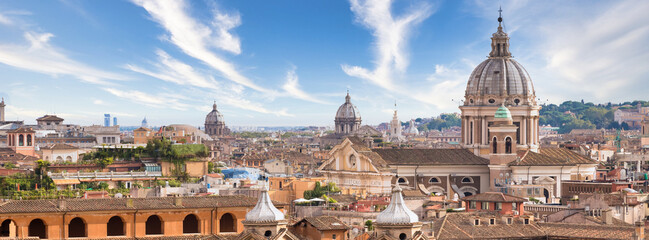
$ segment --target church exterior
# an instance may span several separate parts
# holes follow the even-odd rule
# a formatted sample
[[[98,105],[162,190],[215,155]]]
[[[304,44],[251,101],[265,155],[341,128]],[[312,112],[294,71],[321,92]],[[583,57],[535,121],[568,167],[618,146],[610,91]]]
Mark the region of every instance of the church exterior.
[[[216,137],[216,138],[224,136],[229,135],[230,129],[226,127],[223,116],[217,109],[216,103],[213,104],[213,109],[206,117],[204,127],[205,125],[205,133],[212,137]]]
[[[521,64],[513,60],[509,48],[509,37],[503,30],[499,20],[499,26],[492,38],[492,50],[487,60],[478,65],[469,78],[466,90],[465,102],[460,108],[462,115],[462,149],[372,149],[366,140],[352,136],[348,137],[330,151],[330,159],[318,169],[330,182],[334,182],[348,194],[375,195],[388,194],[393,184],[409,189],[415,189],[428,194],[464,197],[484,192],[495,191],[522,197],[533,197],[546,202],[558,202],[561,197],[561,185],[563,181],[577,180],[586,181],[594,179],[597,163],[591,159],[566,149],[539,147],[539,110],[531,78]],[[389,134],[401,135],[395,110]],[[348,128],[335,122],[337,131]]]

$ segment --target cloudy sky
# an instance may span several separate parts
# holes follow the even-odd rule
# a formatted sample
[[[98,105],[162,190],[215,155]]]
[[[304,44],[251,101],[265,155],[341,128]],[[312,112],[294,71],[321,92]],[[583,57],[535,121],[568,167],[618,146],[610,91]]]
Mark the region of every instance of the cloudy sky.
[[[505,28],[510,35],[513,55],[530,73],[541,102],[559,103],[565,100],[583,100],[599,103],[646,99],[649,91],[649,1],[401,1],[379,0],[265,1],[261,0],[229,1],[162,1],[144,0],[122,1],[86,1],[68,0],[52,1],[10,0],[0,2],[0,94],[7,104],[7,120],[21,119],[32,124],[39,115],[56,114],[65,118],[67,123],[86,124],[101,124],[104,112],[116,116],[121,125],[138,125],[145,115],[152,125],[179,123],[201,125],[215,100],[229,125],[246,126],[333,125],[334,116],[348,89],[366,124],[376,124],[389,121],[396,100],[401,120],[438,115],[443,112],[456,112],[470,73],[489,53],[490,35],[496,30],[498,5],[502,5]]]

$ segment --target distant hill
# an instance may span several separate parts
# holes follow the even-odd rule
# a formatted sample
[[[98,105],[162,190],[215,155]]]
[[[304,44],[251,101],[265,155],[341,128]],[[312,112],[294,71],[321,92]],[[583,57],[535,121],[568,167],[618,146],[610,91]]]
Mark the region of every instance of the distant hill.
[[[632,102],[627,102],[616,104],[609,103],[603,104],[586,103],[582,100],[581,102],[575,101],[566,101],[559,105],[551,104],[542,106],[540,113],[540,119],[539,123],[542,125],[549,125],[559,127],[559,133],[567,133],[574,129],[599,129],[603,128],[610,129],[629,129],[629,126],[624,123],[621,125],[614,121],[614,111],[618,109],[631,108],[637,107],[637,104],[642,104],[643,108],[649,106],[649,102],[636,100]]]

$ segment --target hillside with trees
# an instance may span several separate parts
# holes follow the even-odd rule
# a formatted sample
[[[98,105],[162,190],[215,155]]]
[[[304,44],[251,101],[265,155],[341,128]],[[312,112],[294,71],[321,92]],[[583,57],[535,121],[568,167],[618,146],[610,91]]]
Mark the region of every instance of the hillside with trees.
[[[574,129],[623,129],[628,130],[630,127],[625,123],[619,124],[614,121],[614,112],[618,109],[624,109],[635,108],[639,103],[644,107],[649,106],[649,102],[645,101],[640,101],[626,102],[619,104],[614,104],[610,103],[604,104],[584,103],[583,100],[581,102],[575,101],[566,101],[559,105],[552,104],[542,105],[539,123],[542,125],[550,125],[555,127],[559,127],[559,133],[567,133]]]

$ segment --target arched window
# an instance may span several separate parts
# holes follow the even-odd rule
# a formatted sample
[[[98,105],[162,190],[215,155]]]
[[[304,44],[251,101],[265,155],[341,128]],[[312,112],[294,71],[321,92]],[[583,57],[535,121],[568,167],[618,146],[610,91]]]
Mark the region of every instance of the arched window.
[[[69,162],[73,161],[72,160],[71,156],[67,156],[65,160]]]
[[[33,135],[29,134],[27,136],[27,146],[32,146],[32,136]]]
[[[356,157],[355,155],[350,155],[349,158],[349,165],[352,167],[356,167],[357,162]]]
[[[429,183],[439,183],[441,182],[439,178],[437,177],[432,177],[429,179]]]
[[[236,228],[237,222],[236,224],[236,219],[232,214],[228,213],[222,215],[219,221],[219,226],[220,232],[236,232]]]
[[[125,235],[124,223],[121,217],[117,216],[112,216],[109,220],[107,224],[107,236],[121,236]]]
[[[492,153],[497,153],[497,139],[495,136],[492,141]]]
[[[80,217],[76,217],[71,220],[68,226],[68,237],[72,238],[77,237],[87,237],[86,225],[85,221],[81,218]]]
[[[200,233],[199,226],[200,225],[198,220],[197,216],[193,214],[190,214],[186,216],[183,221],[183,233],[185,234]]]
[[[146,235],[164,234],[163,233],[163,228],[162,221],[160,217],[156,215],[153,215],[148,218],[146,222],[145,231]]]
[[[473,183],[473,179],[470,177],[463,177],[461,181],[463,183]]]
[[[266,232],[265,230],[264,236],[268,238],[269,237],[272,235],[272,231],[268,230]]]
[[[408,184],[407,180],[405,178],[401,177],[402,178],[399,178],[397,182],[399,183],[397,184]]]
[[[19,139],[18,146],[24,146],[24,135],[20,134],[22,135],[19,135]]]
[[[17,227],[16,223],[12,220],[10,219],[6,219],[8,220],[4,220],[0,226],[0,237],[13,237],[13,238],[17,237]]]
[[[39,219],[35,219],[30,222],[30,223],[28,227],[28,236],[31,237],[37,237],[42,239],[46,239],[47,237],[47,227],[43,220]]]
[[[57,156],[56,159],[57,162],[62,162],[63,160],[64,159],[60,156]]]
[[[512,152],[512,141],[510,137],[507,137],[506,140],[506,152],[507,154],[511,154]]]

